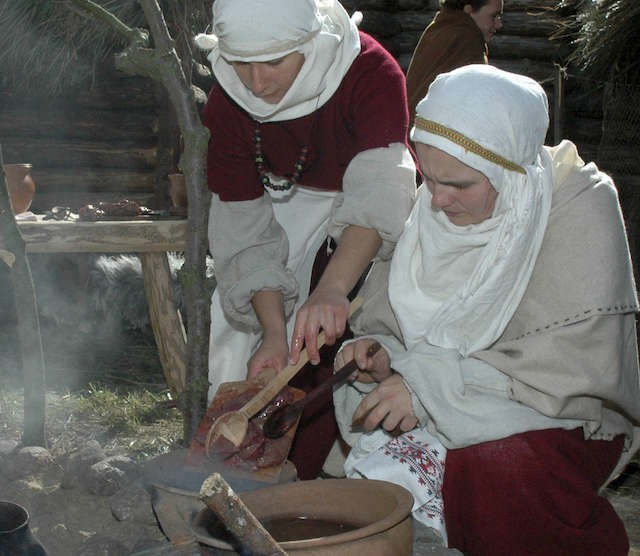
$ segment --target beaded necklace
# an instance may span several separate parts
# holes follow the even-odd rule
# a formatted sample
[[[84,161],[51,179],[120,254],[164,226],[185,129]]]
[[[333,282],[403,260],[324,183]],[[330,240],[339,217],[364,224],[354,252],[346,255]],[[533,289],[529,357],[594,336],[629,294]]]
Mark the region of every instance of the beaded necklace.
[[[285,180],[283,184],[277,185],[272,183],[268,175],[265,166],[265,158],[262,151],[262,138],[259,124],[256,124],[254,135],[255,153],[255,164],[263,187],[278,191],[287,191],[297,184],[304,168],[308,152],[308,146],[304,145],[296,162],[293,167],[294,171],[289,179]]]

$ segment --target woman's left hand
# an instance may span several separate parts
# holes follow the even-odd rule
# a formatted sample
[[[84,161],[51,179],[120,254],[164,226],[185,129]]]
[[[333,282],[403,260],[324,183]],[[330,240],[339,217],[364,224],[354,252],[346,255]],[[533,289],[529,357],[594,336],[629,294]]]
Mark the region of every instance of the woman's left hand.
[[[390,433],[396,429],[404,433],[417,427],[418,421],[413,410],[411,395],[400,374],[396,373],[379,383],[378,387],[367,395],[359,405],[354,413],[352,421],[355,424],[361,424],[364,431],[369,432],[380,426]]]
[[[303,345],[306,346],[308,356],[312,364],[318,364],[320,360],[318,342],[318,335],[321,330],[325,333],[325,344],[332,345],[345,333],[349,309],[349,302],[347,297],[340,292],[329,290],[316,289],[297,312],[291,342],[290,362],[297,363]]]

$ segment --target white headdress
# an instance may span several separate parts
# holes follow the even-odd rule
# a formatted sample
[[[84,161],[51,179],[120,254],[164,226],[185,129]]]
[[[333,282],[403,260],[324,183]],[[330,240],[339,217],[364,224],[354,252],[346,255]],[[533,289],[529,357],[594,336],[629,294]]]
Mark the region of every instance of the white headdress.
[[[257,120],[262,122],[287,120],[304,116],[318,109],[332,96],[360,50],[360,44],[357,24],[361,15],[357,12],[351,19],[337,0],[215,0],[213,4],[213,21],[212,34],[200,34],[195,37],[196,45],[210,51],[208,57],[217,81],[234,100]],[[296,51],[305,55],[305,62],[290,89],[278,104],[270,104],[255,96],[241,83],[230,62],[234,61],[261,62],[279,58]]]
[[[457,349],[463,356],[491,345],[501,334],[518,306],[530,278],[542,241],[550,211],[552,190],[551,160],[543,148],[548,122],[548,100],[542,87],[530,78],[503,71],[489,65],[469,65],[438,76],[416,109],[416,119],[410,135],[413,141],[436,147],[484,174],[498,192],[493,216],[481,223],[462,227],[454,225],[443,212],[431,210],[431,194],[425,186],[421,187],[416,203],[396,248],[391,267],[389,296],[408,346],[423,340],[436,346]]]

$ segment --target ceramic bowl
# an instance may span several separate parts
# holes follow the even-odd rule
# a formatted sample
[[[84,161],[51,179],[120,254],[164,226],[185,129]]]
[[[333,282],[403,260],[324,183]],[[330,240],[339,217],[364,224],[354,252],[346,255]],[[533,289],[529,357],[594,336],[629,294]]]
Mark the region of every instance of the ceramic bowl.
[[[239,494],[242,500],[250,511],[269,529],[269,523],[286,524],[288,519],[293,524],[303,519],[316,523],[330,524],[334,530],[344,526],[344,530],[320,536],[311,533],[311,538],[300,538],[298,533],[298,540],[281,540],[272,534],[288,554],[303,554],[311,556],[361,556],[365,554],[387,554],[396,556],[411,555],[413,547],[413,527],[411,513],[414,498],[406,489],[388,482],[364,479],[329,479],[323,480],[300,481],[268,487]],[[233,541],[210,509],[206,508],[195,516],[192,529],[201,543],[232,553],[237,553],[233,546]]]

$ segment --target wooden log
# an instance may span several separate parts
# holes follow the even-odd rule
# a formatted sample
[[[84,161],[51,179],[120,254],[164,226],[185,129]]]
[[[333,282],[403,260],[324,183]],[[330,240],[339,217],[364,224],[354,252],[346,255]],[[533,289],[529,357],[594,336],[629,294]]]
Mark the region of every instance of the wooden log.
[[[600,119],[584,117],[578,117],[574,115],[571,118],[567,119],[565,127],[565,137],[581,142],[589,139],[595,144],[599,143],[602,129],[602,123]]]
[[[547,61],[537,60],[533,60],[528,58],[512,59],[508,59],[497,57],[491,57],[490,63],[503,70],[526,75],[544,84],[553,80],[554,72],[554,68],[553,64]]]
[[[640,189],[640,175],[636,174],[617,173],[613,176],[619,189],[624,190],[633,195]],[[640,221],[640,214],[637,216]]]
[[[396,13],[396,18],[401,27],[403,35],[406,34],[412,37],[411,40],[415,40],[415,44],[422,33],[434,17],[437,12],[437,9],[433,10],[416,12],[410,11]]]
[[[549,37],[556,29],[556,25],[546,13],[518,11],[512,11],[505,9],[503,16],[504,27],[500,30],[499,35]],[[430,24],[438,10],[423,11],[415,12],[410,11],[398,12],[394,18],[401,28],[403,33],[421,34],[429,23]],[[368,11],[363,19],[363,23],[369,15]],[[391,17],[387,13],[387,18]]]
[[[363,14],[363,19],[359,28],[375,37],[380,41],[388,38],[397,36],[401,33],[402,28],[396,17],[391,16],[387,12],[376,10],[371,10]]]
[[[4,88],[0,93],[1,106],[16,106],[21,105],[37,114],[62,107],[79,109],[84,108],[100,109],[125,113],[138,110],[149,110],[156,112],[153,108],[156,104],[152,85],[144,79],[128,77],[123,73],[114,71],[112,72],[98,72],[96,82],[92,88],[75,93],[68,93],[64,97],[52,99],[44,99],[40,96],[27,97],[21,92],[15,93]]]
[[[418,10],[422,9],[429,10],[433,10],[438,9],[439,4],[439,0],[395,0],[393,3],[388,0],[342,0],[341,3],[350,14],[357,10],[364,12],[371,10],[385,10],[389,11],[395,9],[390,7],[390,5],[396,4],[398,10]]]
[[[199,497],[218,517],[245,550],[250,554],[256,556],[286,555],[285,551],[280,547],[260,522],[250,511],[230,486],[219,473],[214,473],[205,480],[201,487]]]
[[[106,168],[120,170],[153,171],[156,160],[155,142],[146,140],[122,140],[116,136],[112,136],[109,140],[97,141],[82,139],[69,140],[58,136],[37,138],[22,137],[7,140],[6,144],[7,160],[27,160],[35,167],[39,168],[58,165],[63,161],[67,161],[66,167],[72,170],[78,167],[89,167],[98,170]]]
[[[156,105],[156,101],[153,83],[144,77],[127,74],[117,69],[110,61],[98,75],[96,79],[96,84],[93,88],[79,92],[72,101],[79,106],[89,106],[95,108],[116,109],[125,113],[133,109],[145,109]]]
[[[439,9],[441,0],[397,0],[397,6],[399,10],[404,11],[418,11],[422,10],[427,11],[435,11]]]
[[[510,0],[504,4],[504,12],[519,11],[525,11],[552,10],[558,7],[558,0]],[[440,5],[440,0],[396,0],[397,9],[401,11],[437,10]],[[373,9],[389,9],[390,0],[345,0],[341,3],[351,11],[354,9],[362,10]]]
[[[77,139],[82,140],[94,139],[108,143],[112,137],[121,140],[140,140],[143,145],[152,142],[157,122],[156,112],[148,108],[144,110],[131,110],[125,113],[115,109],[109,110],[87,107],[79,107],[68,101],[56,103],[45,110],[24,102],[24,97],[20,97],[18,104],[10,95],[0,93],[0,103],[3,107],[0,122],[0,132],[6,141],[19,137],[36,138],[60,137],[69,141]]]
[[[186,346],[187,338],[181,317],[177,311],[169,266],[166,253],[140,253],[140,258],[143,271],[143,281],[149,309],[150,319],[161,363],[167,383],[175,399],[179,400],[185,391],[186,381],[186,365],[187,355]]]
[[[0,237],[4,243],[4,248],[0,248],[0,259],[11,268],[11,277],[17,309],[17,328],[21,354],[21,360],[24,388],[24,414],[22,443],[28,446],[39,446],[46,447],[45,420],[45,393],[46,387],[44,355],[40,329],[35,288],[25,247],[25,243],[16,225],[3,166],[2,152],[0,147]]]
[[[557,0],[510,0],[504,4],[505,12],[516,11],[532,11],[553,9],[557,8],[558,2]]]
[[[538,61],[551,65],[559,48],[558,44],[545,37],[518,37],[499,34],[493,40],[489,48],[489,60],[491,64],[496,59],[511,60],[515,62],[526,59]],[[392,38],[395,48],[399,53],[398,60],[402,68],[407,66],[403,63],[405,57],[410,57],[421,36],[422,30],[405,32]]]
[[[546,12],[536,11],[515,11],[505,9],[503,16],[503,22],[504,26],[499,32],[497,36],[506,35],[518,37],[542,37],[547,38],[556,31],[556,24],[549,16]]]
[[[175,220],[140,220],[85,222],[61,221],[50,220],[46,221],[20,221],[18,225],[26,245],[27,253],[139,253],[175,251],[184,251],[188,233],[187,219]]]
[[[638,150],[636,146],[608,145],[600,145],[598,149],[598,157],[597,155],[598,164],[602,169],[608,172],[617,172],[630,173],[638,170]]]
[[[491,42],[489,53],[491,59],[496,58],[505,58],[509,59],[528,58],[537,60],[541,60],[551,63],[559,47],[558,43],[551,41],[545,37],[516,37],[498,33]]]
[[[31,174],[36,184],[36,196],[41,192],[73,191],[80,193],[88,192],[130,191],[134,193],[153,192],[154,176],[152,171],[136,171],[132,169],[100,168],[89,167],[67,168],[40,166],[32,162],[33,166]],[[16,162],[30,162],[29,158],[23,158]]]

